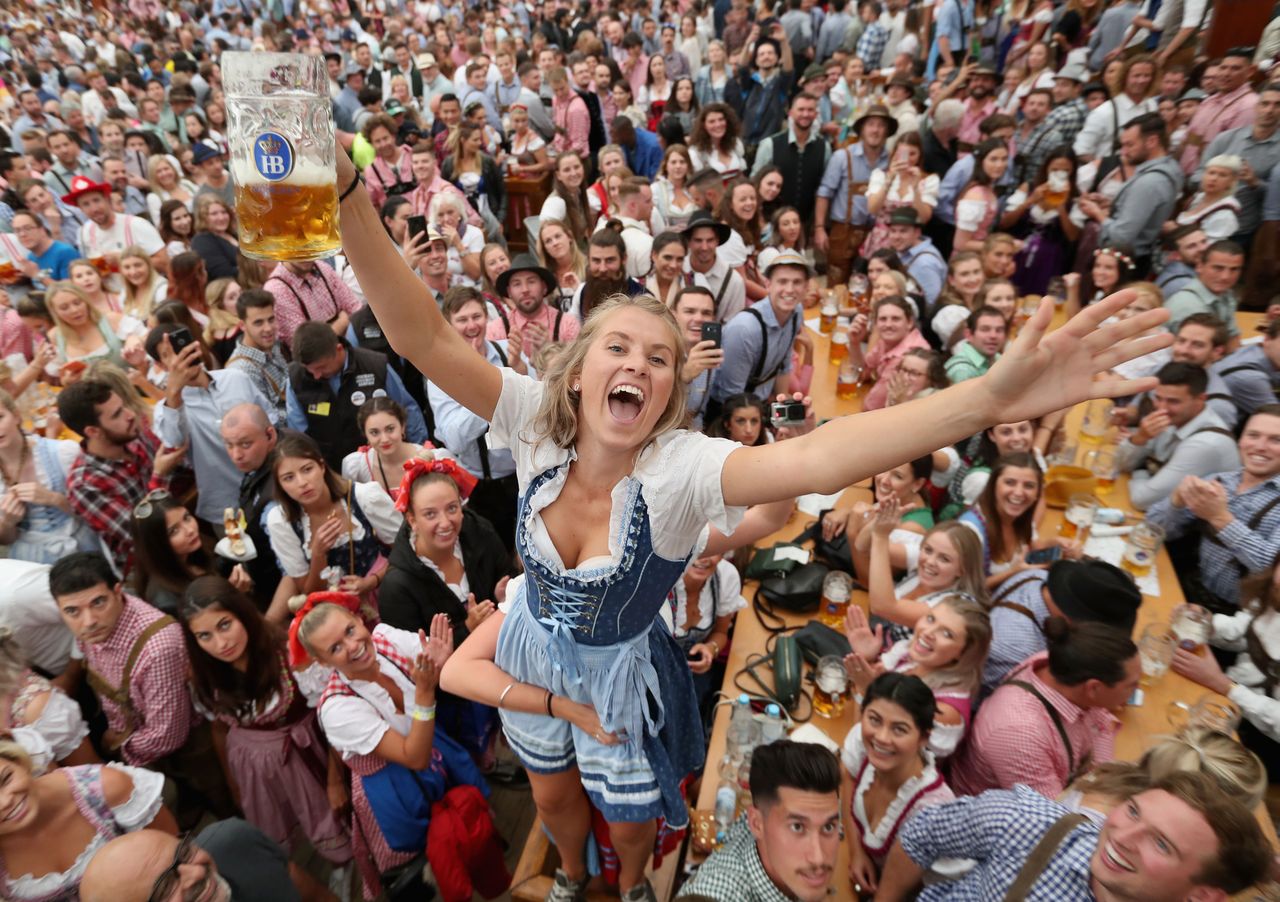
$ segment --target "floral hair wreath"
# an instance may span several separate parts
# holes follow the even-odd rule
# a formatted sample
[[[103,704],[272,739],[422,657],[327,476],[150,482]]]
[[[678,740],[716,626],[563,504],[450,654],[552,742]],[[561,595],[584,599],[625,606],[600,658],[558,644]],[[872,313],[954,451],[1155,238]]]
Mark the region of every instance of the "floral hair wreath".
[[[1108,255],[1120,261],[1130,271],[1135,270],[1135,264],[1132,257],[1117,249],[1106,247],[1100,247],[1094,250],[1093,256],[1095,259],[1100,255]]]
[[[334,604],[358,616],[362,616],[360,596],[354,594],[336,591],[322,591],[303,596],[295,596],[289,600],[289,608],[295,612],[288,631],[288,646],[290,665],[295,668],[302,668],[312,660],[298,636],[299,627],[307,615],[318,606],[322,604]]]
[[[467,499],[478,483],[477,478],[462,468],[453,458],[428,456],[415,456],[404,463],[404,472],[395,506],[402,513],[408,512],[413,484],[420,477],[428,473],[441,473],[450,477],[457,486],[462,499]]]

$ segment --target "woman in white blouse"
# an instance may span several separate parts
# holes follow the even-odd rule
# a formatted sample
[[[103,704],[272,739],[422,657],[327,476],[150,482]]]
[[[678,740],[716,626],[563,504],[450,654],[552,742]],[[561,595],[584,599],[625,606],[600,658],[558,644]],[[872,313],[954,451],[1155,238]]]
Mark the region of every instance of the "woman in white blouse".
[[[653,184],[652,189],[654,205],[669,229],[682,232],[698,206],[685,187],[693,169],[689,149],[680,143],[668,146],[658,172],[658,178]]]
[[[0,739],[0,807],[11,814],[0,822],[0,897],[17,902],[28,900],[76,899],[81,878],[94,853],[112,838],[142,829],[156,829],[176,835],[178,825],[163,803],[164,776],[154,771],[117,764],[69,766],[41,776],[34,776],[31,759],[19,744]]]
[[[746,169],[743,144],[740,138],[740,125],[737,115],[726,103],[711,103],[701,108],[689,140],[689,153],[693,171],[696,172],[708,167],[720,173],[726,181]]]
[[[89,741],[89,729],[78,704],[47,680],[32,671],[28,657],[9,627],[0,627],[0,716],[4,717],[10,728],[23,728],[15,731],[14,739],[25,747],[29,755],[38,760],[47,755],[52,763],[68,766],[101,762]],[[34,733],[42,741],[30,742],[28,738]]]
[[[861,255],[866,258],[888,244],[889,218],[894,209],[906,206],[914,208],[921,225],[929,221],[937,204],[940,181],[938,175],[925,173],[921,167],[922,143],[919,133],[909,132],[899,138],[888,170],[873,169],[866,191],[868,209],[875,218],[875,226],[862,244]]]
[[[385,554],[402,524],[402,516],[385,490],[377,482],[351,483],[329,469],[315,440],[301,433],[282,437],[271,458],[272,482],[278,503],[267,515],[267,528],[272,547],[284,574],[295,580],[301,592],[315,592],[327,587],[325,571],[334,566],[342,573],[340,589],[362,596],[375,591],[381,582],[386,560]]]
[[[1211,241],[1224,240],[1232,237],[1239,229],[1239,219],[1240,205],[1235,193],[1243,162],[1238,155],[1218,154],[1205,164],[1199,191],[1194,194],[1187,206],[1172,222],[1165,224],[1163,231],[1170,232],[1177,228],[1193,225],[1198,226]]]
[[[368,443],[348,454],[343,460],[341,469],[343,478],[355,483],[378,483],[394,502],[398,496],[400,483],[406,462],[423,452],[423,446],[405,440],[406,413],[401,405],[388,397],[374,397],[364,403],[357,414],[357,424]]]

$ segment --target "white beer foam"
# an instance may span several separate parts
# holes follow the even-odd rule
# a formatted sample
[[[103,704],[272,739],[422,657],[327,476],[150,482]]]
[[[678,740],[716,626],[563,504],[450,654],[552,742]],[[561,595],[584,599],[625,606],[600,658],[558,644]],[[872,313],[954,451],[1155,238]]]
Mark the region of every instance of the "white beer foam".
[[[328,167],[309,161],[297,161],[288,177],[284,179],[273,181],[265,178],[257,171],[251,160],[235,159],[232,164],[231,170],[236,183],[242,186],[257,186],[277,184],[295,184],[319,186],[336,186],[336,171],[334,167]]]

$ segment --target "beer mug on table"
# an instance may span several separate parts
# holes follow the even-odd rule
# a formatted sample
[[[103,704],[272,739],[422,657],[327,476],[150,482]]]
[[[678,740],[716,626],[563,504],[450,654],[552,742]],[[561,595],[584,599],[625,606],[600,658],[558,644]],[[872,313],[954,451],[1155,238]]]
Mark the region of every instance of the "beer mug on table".
[[[1212,635],[1212,613],[1202,606],[1194,604],[1184,603],[1175,607],[1172,616],[1172,630],[1179,647],[1198,654],[1208,643]]]
[[[223,55],[221,65],[228,113],[230,153],[241,251],[250,257],[266,260],[304,261],[330,257],[340,249],[335,160],[335,137],[324,57],[285,53],[229,52]]]
[[[815,714],[828,719],[838,718],[843,713],[844,699],[848,689],[848,675],[841,657],[833,655],[821,657],[815,668],[814,673],[815,687],[813,697],[813,710]]]
[[[1094,399],[1086,403],[1085,413],[1080,430],[1080,439],[1086,443],[1097,445],[1104,443],[1111,424],[1111,411],[1114,405],[1110,401],[1103,399]]]
[[[819,621],[838,631],[843,629],[844,621],[849,605],[853,588],[853,578],[846,572],[831,570],[824,577]]]
[[[1089,451],[1085,458],[1085,464],[1093,473],[1096,479],[1096,489],[1099,494],[1107,495],[1111,493],[1119,473],[1118,460],[1114,450],[1107,448],[1100,448]]]
[[[1135,525],[1127,538],[1124,546],[1121,567],[1136,579],[1141,579],[1150,573],[1161,544],[1165,536],[1164,530],[1158,526],[1144,521]]]
[[[1082,534],[1092,526],[1099,503],[1093,495],[1085,494],[1076,494],[1071,496],[1062,522],[1059,527],[1058,535],[1068,539],[1083,538]]]

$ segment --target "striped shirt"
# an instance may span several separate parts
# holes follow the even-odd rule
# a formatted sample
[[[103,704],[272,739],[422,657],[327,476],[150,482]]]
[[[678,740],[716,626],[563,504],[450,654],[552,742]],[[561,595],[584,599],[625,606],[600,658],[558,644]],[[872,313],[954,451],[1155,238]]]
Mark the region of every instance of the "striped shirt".
[[[1234,519],[1216,534],[1217,542],[1205,538],[1200,542],[1198,560],[1202,584],[1217,598],[1232,604],[1239,604],[1241,569],[1249,573],[1259,572],[1270,566],[1280,551],[1280,474],[1245,491],[1240,492],[1243,470],[1215,474],[1206,478],[1222,484],[1227,491],[1228,509]],[[1199,519],[1186,507],[1175,507],[1168,498],[1148,509],[1147,518],[1165,529],[1169,538],[1177,538],[1196,528]]]

